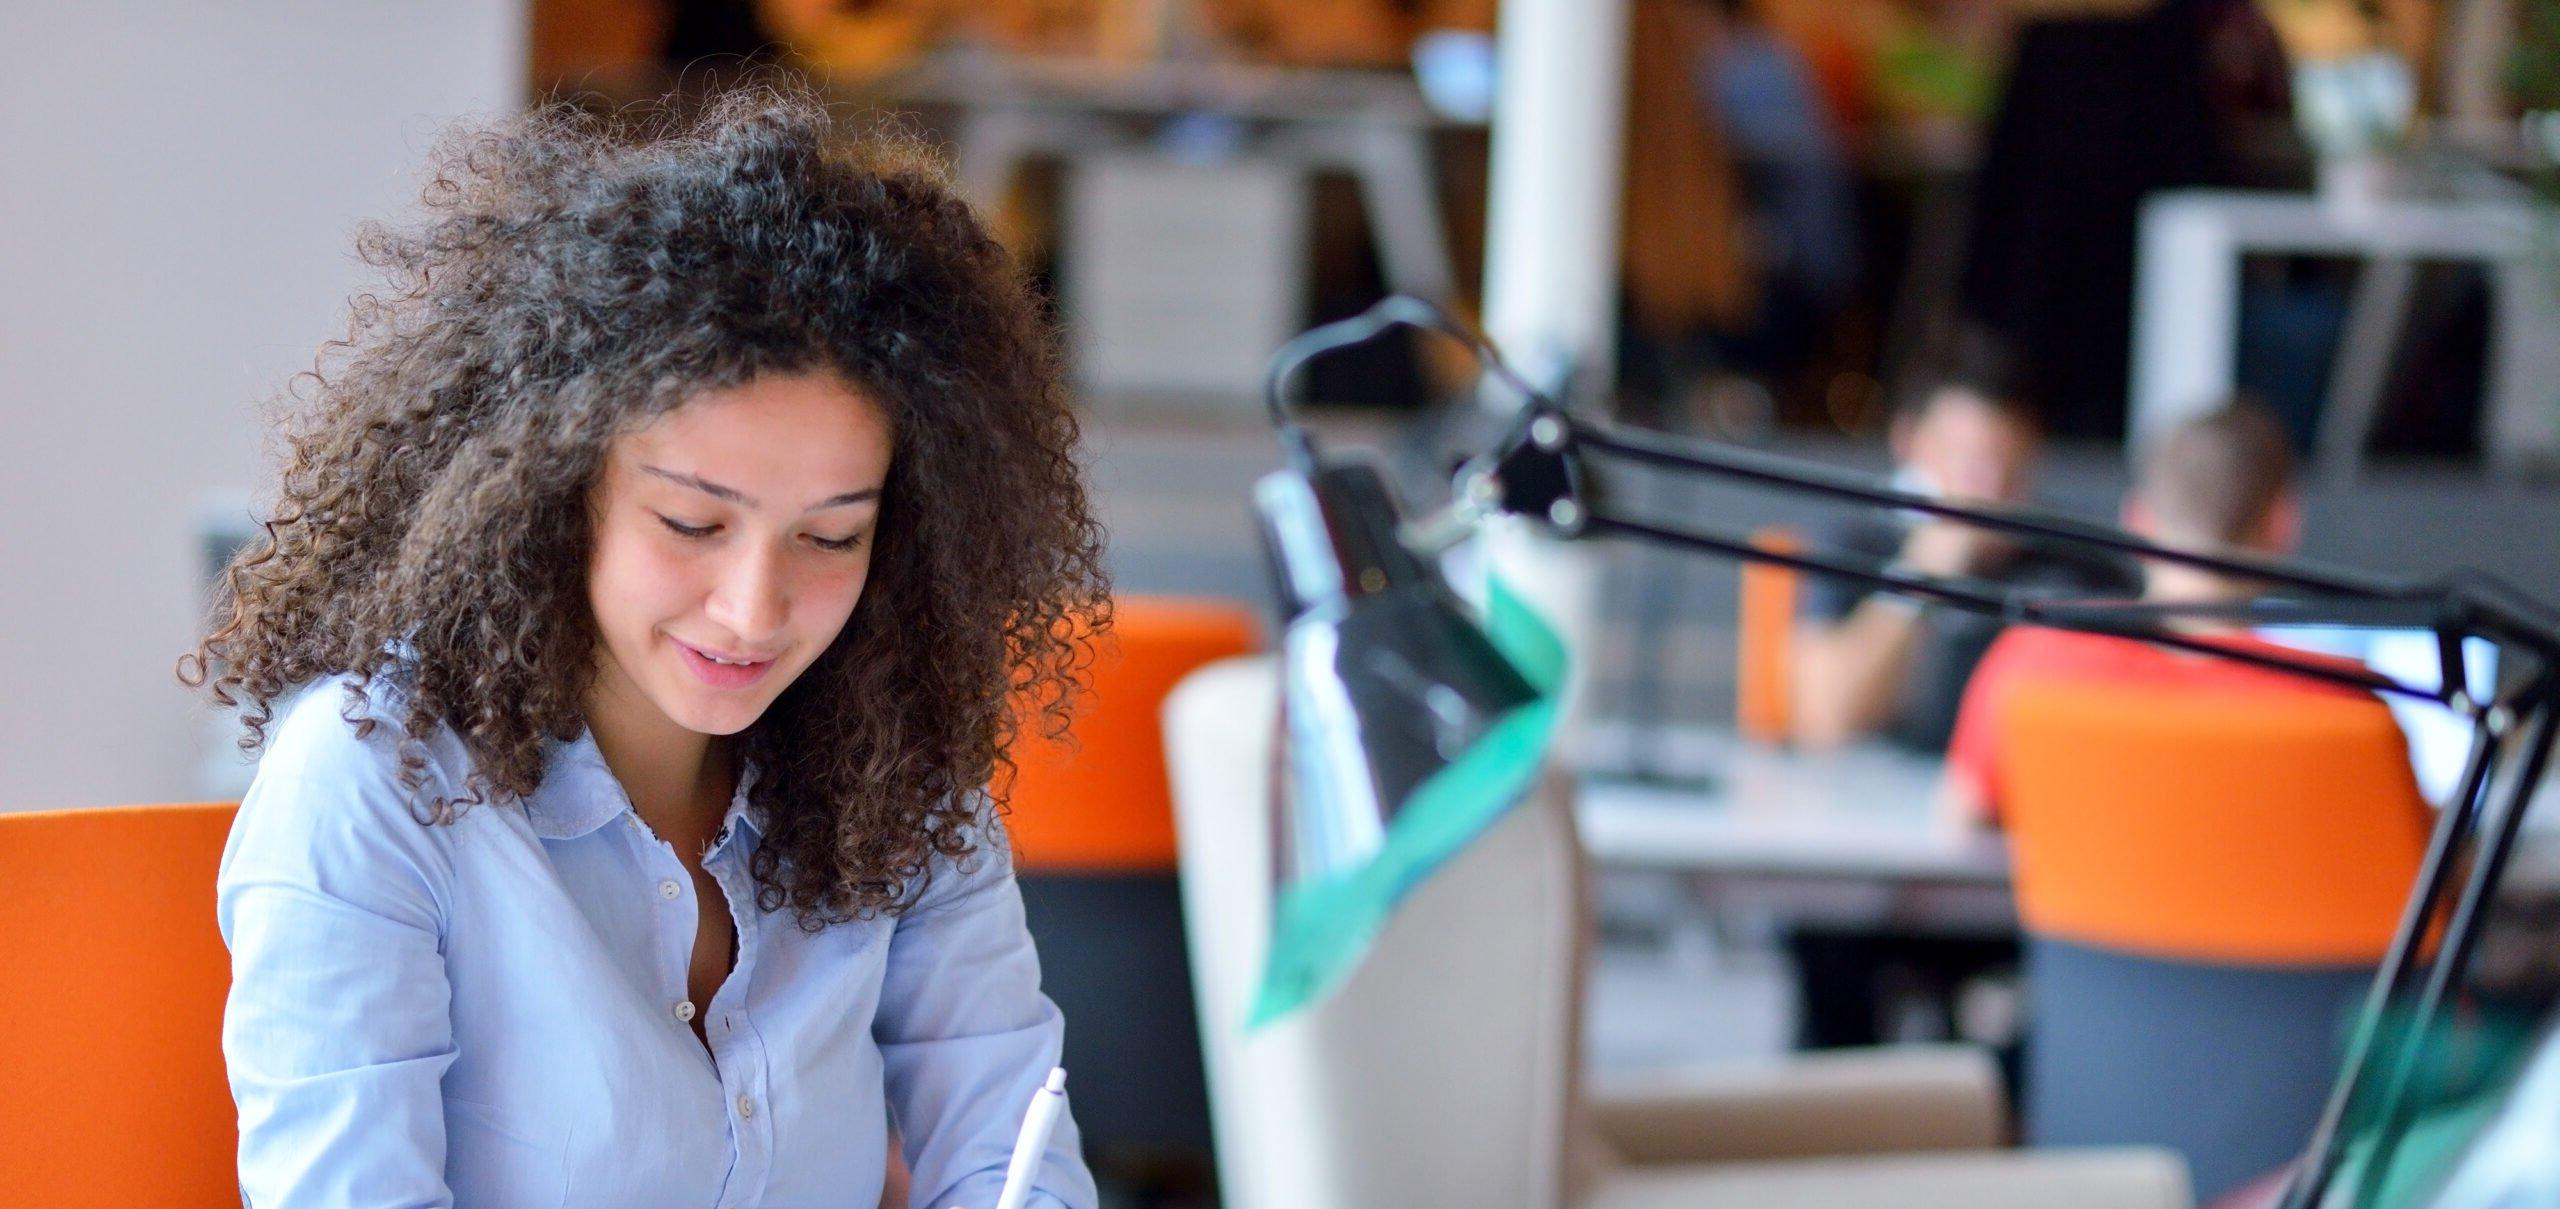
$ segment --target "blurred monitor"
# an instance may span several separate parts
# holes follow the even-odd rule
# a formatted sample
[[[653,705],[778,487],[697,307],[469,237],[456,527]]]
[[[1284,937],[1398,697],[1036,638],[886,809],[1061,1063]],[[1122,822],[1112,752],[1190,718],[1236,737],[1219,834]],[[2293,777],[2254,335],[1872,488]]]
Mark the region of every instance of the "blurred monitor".
[[[2436,690],[2443,679],[2436,634],[2425,629],[2372,629],[2330,626],[2275,626],[2257,630],[2260,638],[2288,647],[2352,659],[2385,676],[2419,689]],[[2387,693],[2383,697],[2405,735],[2418,786],[2431,802],[2443,803],[2456,789],[2474,737],[2472,722],[2444,705]],[[2497,684],[2497,649],[2488,639],[2468,638],[2463,642],[2464,677],[2472,694],[2484,696]]]

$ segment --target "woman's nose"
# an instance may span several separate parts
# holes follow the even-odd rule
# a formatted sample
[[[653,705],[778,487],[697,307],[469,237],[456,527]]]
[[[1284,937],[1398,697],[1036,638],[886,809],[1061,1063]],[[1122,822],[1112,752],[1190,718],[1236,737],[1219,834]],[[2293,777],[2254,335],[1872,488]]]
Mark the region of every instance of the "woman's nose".
[[[725,567],[705,607],[711,620],[732,632],[740,641],[760,646],[780,631],[788,612],[788,595],[783,578],[781,560],[762,549],[743,551]]]

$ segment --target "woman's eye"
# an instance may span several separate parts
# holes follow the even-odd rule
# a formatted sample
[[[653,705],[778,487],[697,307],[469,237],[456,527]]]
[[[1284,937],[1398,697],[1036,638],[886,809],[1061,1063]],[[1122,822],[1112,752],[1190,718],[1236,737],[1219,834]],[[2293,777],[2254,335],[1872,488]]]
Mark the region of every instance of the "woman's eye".
[[[699,538],[706,537],[716,532],[719,526],[715,525],[693,526],[684,524],[661,515],[657,518],[671,531],[681,536],[689,538]]]
[[[809,540],[822,549],[834,552],[849,552],[861,545],[862,537],[859,533],[842,539],[829,539],[812,535]]]

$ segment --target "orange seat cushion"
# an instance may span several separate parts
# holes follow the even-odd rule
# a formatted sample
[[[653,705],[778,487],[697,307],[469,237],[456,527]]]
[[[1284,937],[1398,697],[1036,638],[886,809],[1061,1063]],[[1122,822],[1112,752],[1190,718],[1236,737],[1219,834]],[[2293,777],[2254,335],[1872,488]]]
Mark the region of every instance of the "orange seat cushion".
[[[2001,716],[2008,782],[2007,812],[2021,915],[2037,934],[2160,957],[2256,964],[2359,964],[2377,960],[2387,949],[2425,850],[2429,812],[2414,782],[2401,732],[2385,706],[2369,697],[2329,693],[2198,694],[2120,685],[2021,680]]]
[[[1112,631],[1099,642],[1090,693],[1082,698],[1066,743],[1028,734],[1017,746],[1008,825],[1019,867],[1034,871],[1091,872],[1170,872],[1176,865],[1176,841],[1160,723],[1163,701],[1178,682],[1203,664],[1257,650],[1260,629],[1255,613],[1241,605],[1219,600],[1130,597],[1115,602]]]
[[[6,1027],[0,1033],[0,1194],[11,1203],[57,1207],[236,1206],[236,1120],[220,1048],[220,1025],[229,979],[229,959],[215,922],[215,877],[235,806],[210,804],[0,814],[0,881],[11,901],[0,917],[0,953],[7,954]]]

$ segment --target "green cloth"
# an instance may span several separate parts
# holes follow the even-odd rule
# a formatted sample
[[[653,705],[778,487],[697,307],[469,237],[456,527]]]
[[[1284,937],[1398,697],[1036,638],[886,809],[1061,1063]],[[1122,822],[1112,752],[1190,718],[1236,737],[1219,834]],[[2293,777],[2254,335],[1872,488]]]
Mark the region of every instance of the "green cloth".
[[[2372,1200],[2361,1203],[2361,1209],[2414,1209],[2429,1202],[2456,1162],[2503,1107],[2518,1072],[2530,1058],[2538,1024],[2531,1012],[2477,1008],[2462,1016],[2438,1020],[2421,1047],[2430,1059],[2417,1084],[2419,1100]],[[2377,1132],[2370,1125],[2351,1133],[2328,1190],[2361,1190],[2374,1152]],[[2406,1011],[2395,1011],[2386,1018],[2383,1040],[2407,1032]],[[2348,1195],[2340,1203],[2357,1203]]]
[[[2475,1099],[2424,1110],[2411,1121],[2395,1149],[2392,1163],[2371,1207],[2420,1207],[2502,1106],[2497,1097],[2484,1095]],[[2343,1153],[2331,1188],[2360,1189],[2374,1149],[2369,1135],[2351,1142]]]
[[[1489,585],[1487,634],[1540,696],[1498,718],[1481,741],[1424,781],[1394,816],[1377,856],[1353,871],[1284,886],[1275,907],[1272,941],[1260,988],[1246,1026],[1250,1031],[1296,1012],[1336,988],[1363,960],[1381,928],[1404,897],[1523,799],[1544,761],[1554,728],[1567,655],[1559,636],[1496,578]]]

